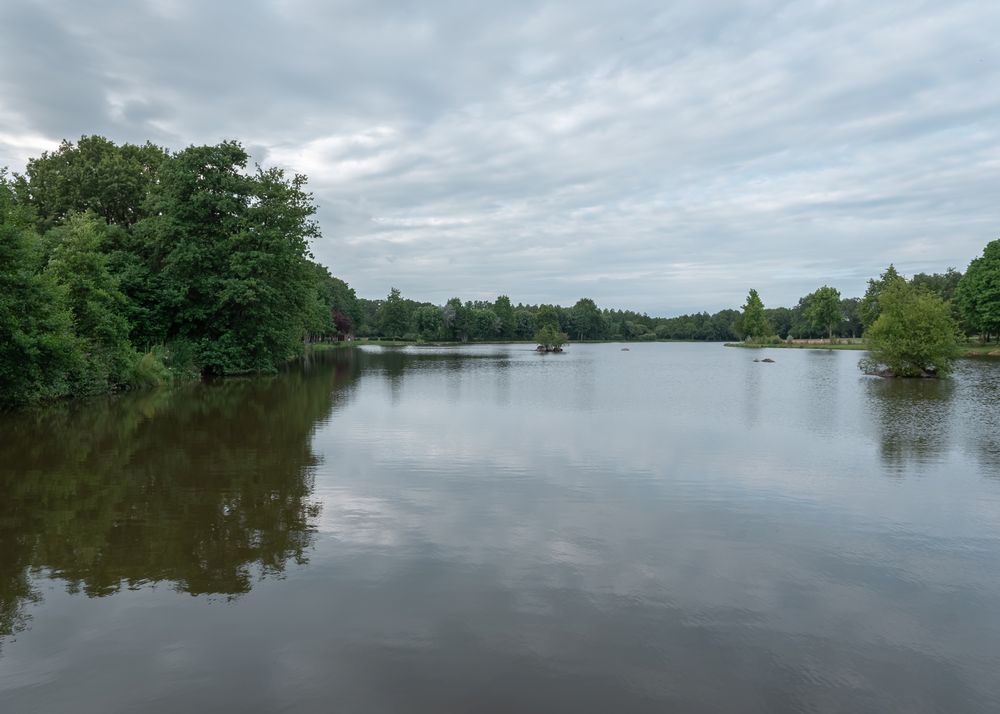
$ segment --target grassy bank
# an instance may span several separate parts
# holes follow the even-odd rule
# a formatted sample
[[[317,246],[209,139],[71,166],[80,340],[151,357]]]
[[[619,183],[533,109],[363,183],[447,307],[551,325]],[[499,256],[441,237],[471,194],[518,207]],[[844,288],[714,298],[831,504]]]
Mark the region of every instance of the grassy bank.
[[[779,349],[790,349],[853,350],[858,351],[867,349],[867,347],[863,342],[846,343],[824,344],[794,343],[758,344],[757,343],[725,343],[725,347],[732,347],[756,349],[770,348]]]
[[[755,349],[773,348],[778,349],[844,350],[865,351],[868,345],[861,341],[854,342],[830,344],[788,343],[766,344],[740,343],[725,343],[725,347],[733,347]],[[981,344],[977,342],[964,344],[961,348],[961,355],[967,357],[981,357],[1000,358],[1000,344]]]

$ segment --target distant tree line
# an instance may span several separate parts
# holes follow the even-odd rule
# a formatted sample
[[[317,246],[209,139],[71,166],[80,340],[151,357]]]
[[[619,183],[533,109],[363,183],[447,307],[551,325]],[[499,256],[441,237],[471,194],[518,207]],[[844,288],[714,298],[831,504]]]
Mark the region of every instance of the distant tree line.
[[[581,298],[572,306],[515,304],[504,294],[493,300],[463,301],[455,296],[442,305],[405,299],[395,287],[383,300],[358,299],[357,336],[401,340],[450,341],[530,341],[539,329],[550,326],[564,333],[572,340],[677,341],[722,341],[752,339],[780,339],[859,338],[873,320],[877,298],[870,288],[864,297],[843,298],[836,288],[824,286],[803,297],[792,307],[766,308],[755,290],[751,290],[751,310],[724,309],[714,313],[700,312],[671,317],[655,317],[632,311],[599,308],[591,298]],[[969,334],[979,334],[982,321],[964,318],[957,293],[963,274],[950,268],[944,273],[914,275],[908,282],[915,288],[937,296],[948,303],[953,314]],[[995,337],[997,330],[994,326],[987,332]],[[889,275],[897,274],[891,265]]]
[[[733,327],[740,314],[735,310],[725,310],[713,315],[702,313],[672,318],[659,318],[628,310],[600,309],[591,298],[582,298],[570,307],[549,304],[533,305],[512,302],[508,296],[502,294],[494,300],[462,300],[455,296],[442,305],[405,299],[395,287],[384,300],[359,299],[361,317],[356,335],[364,337],[410,340],[441,341],[531,341],[539,330],[550,327],[574,340],[709,340],[718,341],[735,338]]]

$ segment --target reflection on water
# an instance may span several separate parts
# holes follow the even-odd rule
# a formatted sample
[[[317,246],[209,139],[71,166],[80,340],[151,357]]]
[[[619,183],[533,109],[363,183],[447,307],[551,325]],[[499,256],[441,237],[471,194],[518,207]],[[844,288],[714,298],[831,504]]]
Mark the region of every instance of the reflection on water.
[[[880,441],[880,453],[886,464],[892,467],[894,472],[901,472],[903,467],[911,463],[933,463],[948,449],[955,385],[951,380],[915,380],[871,378],[864,381],[865,391]]]
[[[0,445],[0,536],[4,581],[0,585],[0,636],[24,627],[23,604],[39,598],[28,577],[29,569],[44,570],[48,577],[64,581],[69,591],[101,596],[163,580],[184,593],[234,596],[249,591],[255,579],[281,573],[288,561],[305,563],[319,506],[310,499],[316,456],[309,445],[315,424],[329,413],[357,372],[354,354],[345,351],[333,365],[312,365],[279,378],[231,381],[59,406],[3,418],[4,438]]]
[[[813,712],[992,712],[1000,702],[1000,470],[995,458],[1000,371],[988,363],[963,362],[951,383],[872,380],[859,375],[853,353],[727,350],[715,345],[640,344],[623,354],[616,345],[573,345],[564,355],[541,356],[521,346],[334,350],[271,380],[239,380],[2,417],[0,452],[0,633],[0,712],[320,711]]]

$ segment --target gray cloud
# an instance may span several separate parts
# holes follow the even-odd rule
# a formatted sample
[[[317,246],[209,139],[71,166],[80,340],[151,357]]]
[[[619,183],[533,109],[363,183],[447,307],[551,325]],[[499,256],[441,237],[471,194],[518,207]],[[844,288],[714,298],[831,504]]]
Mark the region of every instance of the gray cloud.
[[[16,168],[59,140],[93,132],[132,142],[148,139],[176,148],[233,137],[243,140],[260,161],[307,173],[317,198],[324,235],[315,255],[367,296],[383,295],[392,284],[418,300],[511,295],[515,300],[572,302],[586,294],[606,306],[634,307],[658,314],[736,306],[754,285],[769,304],[789,304],[824,282],[858,295],[867,279],[893,260],[904,272],[964,267],[998,231],[1000,158],[1000,75],[1000,7],[978,2],[759,2],[663,3],[585,0],[576,3],[328,2],[305,0],[201,3],[167,0],[134,3],[11,0],[0,7],[0,163]]]

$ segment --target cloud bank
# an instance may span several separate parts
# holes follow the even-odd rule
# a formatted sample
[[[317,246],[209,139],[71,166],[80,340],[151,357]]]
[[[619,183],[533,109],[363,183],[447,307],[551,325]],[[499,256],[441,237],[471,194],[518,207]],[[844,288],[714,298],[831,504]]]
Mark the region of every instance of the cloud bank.
[[[453,295],[570,304],[585,295],[608,307],[631,307],[661,315],[736,306],[754,286],[769,305],[787,304],[824,283],[853,296],[891,260],[905,273],[964,267],[1000,227],[1000,51],[1000,5],[979,2],[729,1],[679,3],[585,0],[572,3],[514,1],[503,3],[283,0],[203,3],[163,0],[131,3],[9,0],[0,7],[0,164],[20,171],[28,157],[83,134],[98,133],[118,141],[152,141],[174,148],[238,137],[259,162],[305,173],[316,196],[324,238],[313,247],[316,257],[368,298],[398,286],[406,296],[440,302]]]

